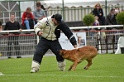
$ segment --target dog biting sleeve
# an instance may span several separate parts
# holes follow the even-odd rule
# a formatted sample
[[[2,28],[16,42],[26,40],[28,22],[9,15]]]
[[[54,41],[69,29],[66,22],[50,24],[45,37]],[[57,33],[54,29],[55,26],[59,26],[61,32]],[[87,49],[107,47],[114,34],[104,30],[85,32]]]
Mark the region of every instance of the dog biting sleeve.
[[[70,41],[72,45],[77,45],[76,39],[75,38],[72,32],[68,26],[65,22],[63,22],[57,27],[60,28],[62,31],[67,37]]]

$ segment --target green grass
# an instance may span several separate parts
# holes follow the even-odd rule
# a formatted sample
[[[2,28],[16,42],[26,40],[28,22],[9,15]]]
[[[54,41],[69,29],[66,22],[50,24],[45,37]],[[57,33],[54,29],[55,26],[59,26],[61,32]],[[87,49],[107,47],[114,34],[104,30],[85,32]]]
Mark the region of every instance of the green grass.
[[[55,61],[55,56],[45,56],[43,59],[41,66],[40,71],[36,73],[30,73],[31,64],[32,60],[32,58],[28,58],[14,59],[8,59],[0,60],[0,72],[1,72],[5,75],[0,76],[0,82],[124,82],[124,55],[117,55],[111,54],[107,54],[105,55],[98,55],[93,61],[93,65],[87,70],[82,69],[84,68],[84,66],[88,63],[85,61],[83,62],[78,65],[75,71],[67,71],[69,67],[72,63],[72,62],[66,60],[66,70],[64,71],[58,71],[57,64],[56,59]]]

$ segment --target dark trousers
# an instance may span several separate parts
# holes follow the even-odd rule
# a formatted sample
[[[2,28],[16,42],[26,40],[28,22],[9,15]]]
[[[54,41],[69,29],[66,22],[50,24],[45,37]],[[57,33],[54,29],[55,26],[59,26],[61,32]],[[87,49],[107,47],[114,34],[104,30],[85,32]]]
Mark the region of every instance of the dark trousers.
[[[30,29],[34,29],[34,25],[35,21],[34,19],[28,19]],[[24,25],[22,23],[22,29],[27,29],[25,22]]]
[[[101,17],[100,19],[99,17],[99,21],[100,25],[105,25],[105,17]]]
[[[20,49],[18,40],[18,36],[9,36],[8,39],[8,54],[7,52],[8,56],[11,56],[12,54],[12,43],[14,46],[15,52],[18,57],[20,54]]]
[[[34,29],[34,20],[32,19],[28,19],[30,27],[30,29]]]
[[[60,44],[59,44],[58,40],[54,41],[50,41],[45,39],[46,38],[41,37],[41,38],[37,46],[36,50],[34,54],[33,60],[38,62],[40,64],[42,60],[43,56],[48,50],[49,49],[56,55],[56,59],[59,63],[60,60],[60,62],[64,61],[63,57],[60,55],[59,54],[59,50],[61,50],[62,49]]]

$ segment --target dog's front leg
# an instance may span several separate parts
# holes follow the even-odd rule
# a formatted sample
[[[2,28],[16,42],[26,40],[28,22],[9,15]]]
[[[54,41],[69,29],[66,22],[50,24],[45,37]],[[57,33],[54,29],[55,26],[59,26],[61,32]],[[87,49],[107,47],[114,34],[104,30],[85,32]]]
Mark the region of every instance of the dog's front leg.
[[[70,66],[69,71],[72,70],[73,72],[76,68],[78,64],[78,62],[75,62]]]

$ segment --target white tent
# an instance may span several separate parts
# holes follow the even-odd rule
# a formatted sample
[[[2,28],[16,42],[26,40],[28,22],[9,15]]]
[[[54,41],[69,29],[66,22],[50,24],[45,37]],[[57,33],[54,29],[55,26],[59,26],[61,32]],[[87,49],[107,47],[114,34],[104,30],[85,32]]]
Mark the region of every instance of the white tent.
[[[116,4],[124,5],[124,0],[42,0],[44,1],[41,0],[41,2],[46,8],[50,6],[53,7],[58,7],[56,6],[62,7],[63,6],[63,2],[64,2],[64,6],[69,7],[75,6],[76,7],[83,6],[84,7],[89,6],[93,7],[96,3],[100,3],[101,5],[105,5],[105,1],[107,1],[107,5],[118,5]],[[33,1],[31,2],[32,1],[28,2],[24,1],[26,2],[21,2],[21,10],[24,11],[27,7],[31,7],[32,9],[33,11],[34,9],[34,2]]]
[[[107,5],[118,5],[116,4],[124,5],[124,0],[48,0],[46,1],[41,1],[43,5],[47,6],[51,6],[54,7],[58,6],[62,7],[62,3],[64,2],[64,6],[70,7],[74,6],[78,7],[79,6],[87,7],[85,6],[93,6],[97,3],[100,3],[101,5],[105,5],[105,1],[107,1]]]
[[[47,7],[46,8],[50,6],[54,8],[55,7],[63,7],[63,2],[64,4],[64,6],[69,7],[75,6],[76,7],[83,6],[84,7],[88,6],[95,7],[93,6],[97,3],[100,3],[101,5],[105,5],[105,1],[107,1],[107,5],[118,5],[116,4],[120,5],[118,4],[123,5],[124,5],[124,0],[41,0],[41,4],[45,6],[43,7]],[[29,1],[31,2],[24,1],[26,2],[21,2],[20,5],[21,11],[25,11],[27,7],[31,7],[32,8],[32,12],[35,8],[35,6],[33,5],[35,5],[34,1]]]

